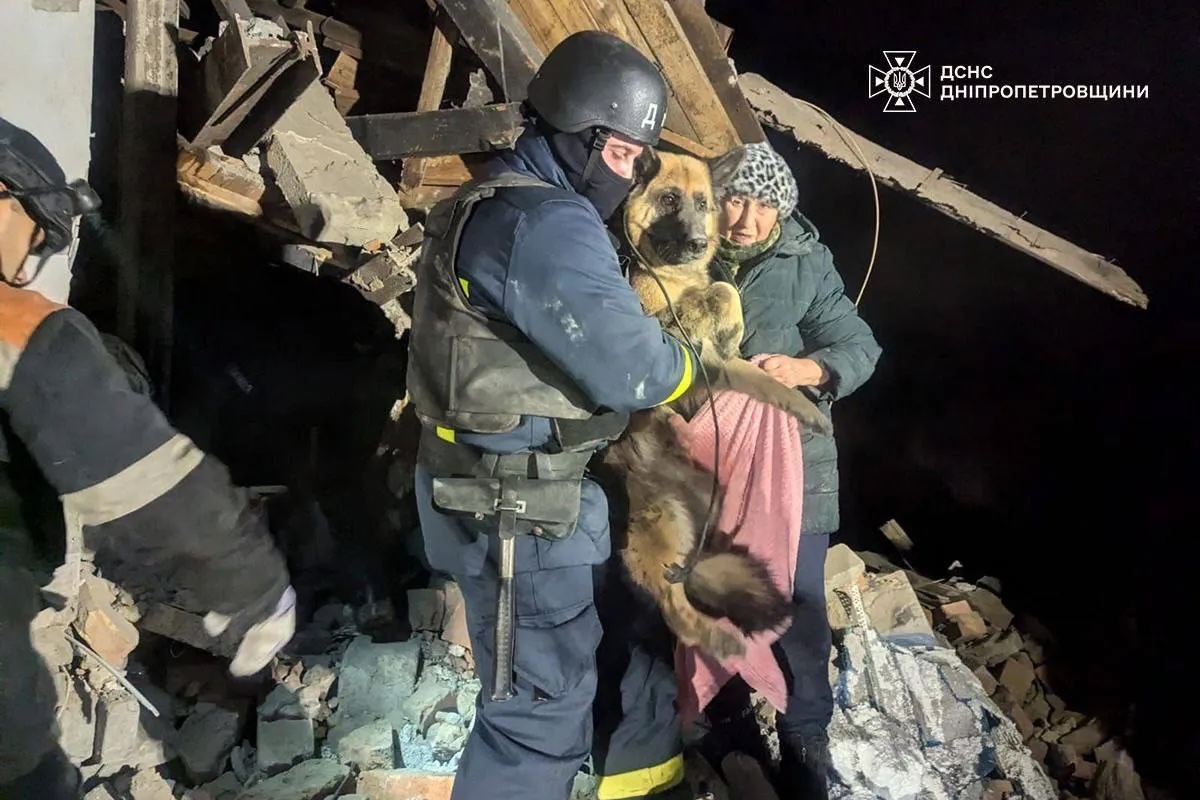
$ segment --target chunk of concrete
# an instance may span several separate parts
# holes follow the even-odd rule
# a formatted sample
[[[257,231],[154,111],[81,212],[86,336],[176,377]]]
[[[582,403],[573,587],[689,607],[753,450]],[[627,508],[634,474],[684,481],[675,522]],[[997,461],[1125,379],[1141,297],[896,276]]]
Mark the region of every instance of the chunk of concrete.
[[[100,784],[89,791],[83,796],[83,800],[116,800],[116,796],[108,786],[104,784]]]
[[[160,774],[155,769],[143,769],[133,776],[128,793],[131,800],[175,800],[172,788]]]
[[[361,247],[372,241],[389,241],[408,222],[396,192],[379,173],[372,160],[354,138],[326,88],[314,82],[280,118],[267,136],[266,161],[283,196],[293,211],[303,235],[318,242],[343,244]]]
[[[405,705],[405,712],[408,719],[415,723],[421,732],[425,733],[433,722],[437,712],[456,708],[456,682],[452,675],[446,675],[443,670],[430,665],[423,670],[416,689]]]
[[[114,685],[105,689],[97,702],[95,753],[101,763],[107,765],[128,765],[139,769],[157,766],[172,758],[170,729],[166,722],[166,715],[157,719],[142,709],[137,700],[124,689]],[[161,714],[170,708],[160,696],[152,698],[157,706],[162,704]],[[152,687],[138,687],[146,695]],[[152,733],[146,730],[146,724],[153,728]]]
[[[881,637],[900,643],[918,643],[932,645],[935,641],[932,629],[919,601],[905,573],[899,572],[871,575],[866,580],[866,588],[862,590],[863,605],[870,623]]]
[[[211,796],[213,800],[235,800],[242,790],[242,783],[233,772],[227,772],[216,780],[204,785],[200,788]]]
[[[240,738],[242,723],[241,713],[212,704],[199,703],[180,728],[177,749],[188,775],[195,783],[203,783],[214,780],[224,772],[229,753]]]
[[[256,761],[259,772],[267,776],[278,774],[301,762],[313,757],[315,748],[313,725],[311,720],[305,719],[284,719],[276,721],[267,721],[260,719],[257,724],[257,744]]]
[[[395,764],[394,732],[391,723],[385,720],[379,720],[350,732],[337,741],[336,746],[339,761],[348,765],[354,765],[361,771],[393,768]]]
[[[334,761],[322,759],[312,759],[295,766],[285,772],[258,783],[238,796],[237,800],[323,800],[334,795],[347,781],[350,773],[349,768]]]
[[[69,679],[64,700],[59,718],[59,745],[74,764],[78,764],[91,758],[95,749],[97,708],[93,697],[77,680]]]
[[[407,720],[406,702],[414,692],[421,661],[420,642],[415,640],[389,643],[374,643],[369,637],[360,636],[355,638],[345,652],[338,681],[338,705],[334,723],[343,734],[376,720],[387,719],[395,729],[402,727]]]

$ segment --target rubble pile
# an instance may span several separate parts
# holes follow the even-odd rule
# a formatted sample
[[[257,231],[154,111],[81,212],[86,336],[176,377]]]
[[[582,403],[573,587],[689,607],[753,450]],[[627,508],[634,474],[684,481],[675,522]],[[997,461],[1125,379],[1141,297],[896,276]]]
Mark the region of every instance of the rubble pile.
[[[868,571],[862,558],[841,544],[830,551],[825,582],[837,650],[830,668],[837,706],[830,730],[832,756],[844,788],[838,797],[1005,798],[1140,798],[1144,796],[1130,757],[1100,721],[1071,710],[1055,692],[1045,654],[1050,634],[1032,618],[1016,620],[993,588],[958,580],[932,581],[866,553],[876,569]]]
[[[135,625],[143,615],[130,599],[84,561],[76,564],[79,589],[61,610],[47,609],[32,624],[33,641],[55,677],[60,745],[83,772],[87,800],[305,800],[356,795],[374,800],[446,797],[474,715],[480,682],[474,677],[460,594],[452,582],[412,591],[412,636],[403,641],[376,641],[358,631],[356,609],[338,602],[321,608],[273,664],[267,685],[238,686],[226,672],[224,660],[169,642],[164,677],[156,686],[137,658],[156,637]],[[61,588],[69,584],[63,567],[56,578]]]

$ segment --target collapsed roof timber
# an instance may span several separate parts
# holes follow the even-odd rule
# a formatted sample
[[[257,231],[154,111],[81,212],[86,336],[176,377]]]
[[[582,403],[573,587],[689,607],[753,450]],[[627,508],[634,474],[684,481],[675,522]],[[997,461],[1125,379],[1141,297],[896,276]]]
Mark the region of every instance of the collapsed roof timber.
[[[484,152],[510,144],[517,130],[517,108],[526,82],[548,50],[571,32],[597,27],[623,37],[659,63],[671,88],[663,145],[706,158],[736,143],[763,140],[763,124],[783,130],[831,158],[862,169],[862,162],[821,116],[755,74],[738,77],[727,54],[733,31],[706,15],[701,0],[555,0],[482,3],[469,0],[427,0],[388,11],[386,43],[374,28],[385,23],[378,12],[356,12],[346,3],[337,12],[360,26],[312,10],[318,3],[282,5],[274,0],[213,0],[226,25],[214,42],[201,46],[196,63],[178,62],[171,36],[184,4],[179,0],[100,0],[125,18],[128,39],[124,130],[140,142],[123,160],[124,176],[142,191],[123,193],[123,226],[142,262],[160,265],[140,278],[132,266],[123,274],[123,333],[133,332],[132,308],[140,306],[159,310],[138,340],[159,376],[166,375],[164,340],[169,341],[167,254],[171,225],[162,215],[173,187],[151,180],[164,172],[167,154],[177,155],[178,183],[192,194],[322,244],[350,246],[335,259],[346,269],[357,267],[363,244],[387,240],[408,226],[400,208],[421,213],[471,176]],[[1139,285],[1114,264],[967,191],[936,168],[917,164],[855,135],[873,173],[887,185],[921,199],[946,214],[1124,302],[1144,309],[1149,301]],[[304,154],[289,154],[282,138],[268,158],[286,203],[263,207],[273,188],[237,160],[286,122],[288,108],[298,103],[321,106],[323,124],[337,126],[347,163],[358,161],[359,186],[306,186],[306,180],[329,184],[327,177],[302,174]],[[385,63],[405,74],[420,73],[416,106],[391,108],[381,113],[355,114],[357,74],[370,63]],[[367,190],[385,225],[349,236],[317,221],[337,214],[308,201],[323,190],[328,198]],[[465,62],[474,67],[466,96],[447,97],[448,77]],[[404,62],[398,53],[421,49],[422,27],[403,22],[414,14],[424,18],[428,45],[424,67]],[[395,196],[364,168],[363,152],[382,172],[400,162]],[[148,92],[172,101],[148,104],[137,99]],[[180,40],[198,40],[183,21]],[[322,75],[320,52],[334,59]],[[166,142],[179,131],[181,148]],[[308,91],[319,80],[326,92]]]

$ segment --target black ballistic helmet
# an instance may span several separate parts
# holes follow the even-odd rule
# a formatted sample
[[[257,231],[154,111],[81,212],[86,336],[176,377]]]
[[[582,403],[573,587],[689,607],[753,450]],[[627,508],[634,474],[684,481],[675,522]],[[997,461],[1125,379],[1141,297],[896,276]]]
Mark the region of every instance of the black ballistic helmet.
[[[566,37],[547,55],[528,85],[527,99],[532,110],[552,128],[571,134],[595,127],[614,131],[635,142],[652,147],[658,143],[667,108],[667,85],[658,67],[638,50],[615,35],[598,30],[584,30]]]
[[[73,218],[96,210],[100,205],[100,199],[86,181],[78,180],[67,184],[64,172],[50,151],[32,134],[0,117],[0,181],[5,187],[0,193],[0,197],[10,196],[17,200],[44,233],[44,240],[32,251],[32,255],[47,257],[66,248],[70,244]]]

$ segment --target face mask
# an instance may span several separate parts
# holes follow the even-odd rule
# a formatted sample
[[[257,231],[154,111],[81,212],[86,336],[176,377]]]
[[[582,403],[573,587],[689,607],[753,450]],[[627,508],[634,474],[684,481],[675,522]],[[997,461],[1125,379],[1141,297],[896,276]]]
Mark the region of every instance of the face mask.
[[[605,139],[590,130],[574,134],[558,132],[551,133],[548,138],[549,145],[574,188],[591,202],[603,220],[608,220],[628,195],[632,187],[632,180],[623,178],[608,167],[601,154]]]

